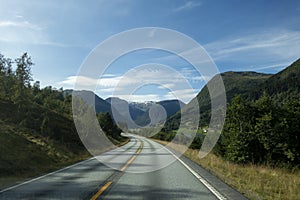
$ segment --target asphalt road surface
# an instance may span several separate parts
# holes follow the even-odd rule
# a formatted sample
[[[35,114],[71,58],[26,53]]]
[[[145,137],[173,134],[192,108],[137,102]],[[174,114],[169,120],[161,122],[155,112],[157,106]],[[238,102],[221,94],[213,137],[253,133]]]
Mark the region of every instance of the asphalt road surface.
[[[130,135],[131,139],[129,143],[120,148],[105,153],[98,157],[81,162],[63,169],[29,181],[0,191],[0,199],[79,199],[106,199],[110,200],[121,199],[143,199],[147,200],[164,199],[192,199],[196,200],[203,199],[246,199],[246,198],[200,167],[185,157],[178,158],[173,151],[151,140],[133,135]]]

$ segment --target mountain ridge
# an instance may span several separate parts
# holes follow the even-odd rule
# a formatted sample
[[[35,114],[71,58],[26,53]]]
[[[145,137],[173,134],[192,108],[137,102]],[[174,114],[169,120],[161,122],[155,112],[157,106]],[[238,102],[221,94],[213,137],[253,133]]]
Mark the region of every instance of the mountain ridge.
[[[227,103],[237,94],[245,94],[252,89],[256,87],[261,83],[268,78],[272,76],[271,74],[268,74],[251,71],[235,72],[231,71],[221,73],[221,77],[222,77],[226,92]],[[198,101],[199,108],[200,112],[200,119],[199,126],[207,126],[210,119],[211,101],[209,91],[206,84],[197,95],[197,96],[190,101],[184,108],[185,115],[191,115],[191,119],[194,115],[198,114],[193,107],[196,105],[193,101]],[[165,125],[165,130],[168,131],[178,128],[179,123],[181,114],[178,112],[172,116],[168,119]],[[216,74],[212,79],[208,81],[208,84],[213,84],[218,78]]]

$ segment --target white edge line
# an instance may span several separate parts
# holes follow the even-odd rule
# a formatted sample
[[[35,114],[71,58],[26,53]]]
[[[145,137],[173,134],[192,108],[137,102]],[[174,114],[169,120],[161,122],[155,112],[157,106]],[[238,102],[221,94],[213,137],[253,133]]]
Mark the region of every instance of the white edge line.
[[[0,194],[5,192],[16,188],[21,186],[35,181],[46,177],[51,175],[68,169],[76,166],[89,161],[95,159],[99,160],[95,157],[93,157],[88,159],[87,159],[69,166],[63,168],[52,172],[41,176],[36,178],[32,179],[29,180],[13,186],[6,188],[2,190],[0,190]]]
[[[161,145],[164,149],[165,149],[172,155],[185,167],[204,185],[220,200],[226,200],[226,198],[222,195],[211,185],[202,177],[196,172],[192,169],[183,161],[177,156],[167,148],[165,146]],[[59,172],[63,171],[81,164],[88,161],[95,159],[95,157],[88,159],[80,162],[55,171],[44,175],[30,180],[24,182],[7,188],[0,191],[0,193],[4,193],[5,192],[21,186],[35,181],[46,177]]]
[[[5,192],[16,188],[21,186],[35,181],[46,177],[54,174],[68,169],[89,161],[95,159],[95,157],[91,157],[93,158],[90,158],[74,164],[58,170],[52,172],[41,176],[24,182],[10,187],[4,189],[0,191],[0,194]]]
[[[171,151],[163,145],[160,144],[154,141],[142,136],[138,136],[139,137],[148,140],[152,142],[154,142],[158,144],[168,151],[172,156],[173,156],[187,169],[205,186],[220,200],[227,200],[227,198],[222,195],[219,191],[210,184],[201,176],[191,168],[183,161],[176,155]],[[132,134],[130,134],[134,136],[135,138],[136,136],[137,135]]]
[[[191,168],[183,161],[176,155],[167,148],[165,147],[166,146],[160,145],[164,148],[172,155],[186,168],[203,184],[204,185],[220,200],[226,200],[227,198],[225,197],[219,192],[210,184],[201,176]]]

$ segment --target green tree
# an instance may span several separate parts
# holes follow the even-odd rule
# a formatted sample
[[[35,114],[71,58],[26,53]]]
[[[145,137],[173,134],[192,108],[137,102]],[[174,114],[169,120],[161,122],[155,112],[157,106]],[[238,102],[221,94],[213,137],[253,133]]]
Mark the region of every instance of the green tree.
[[[15,64],[16,62],[17,68],[15,74],[16,78],[15,93],[14,99],[17,104],[22,105],[29,103],[27,102],[32,98],[31,93],[30,86],[31,88],[30,82],[33,80],[31,74],[31,67],[33,63],[30,56],[29,57],[27,53],[25,53],[19,58],[15,59]]]
[[[29,57],[27,53],[24,53],[21,57],[16,59],[15,61],[17,65],[16,73],[16,77],[19,82],[20,86],[21,84],[23,89],[25,87],[30,87],[30,83],[33,79],[32,78],[31,71],[31,67],[33,64],[33,63],[30,56]]]
[[[254,112],[251,102],[242,99],[239,95],[233,98],[227,109],[226,121],[224,127],[223,133],[221,137],[219,142],[218,153],[225,157],[228,160],[239,163],[255,162],[259,162],[262,148],[255,133],[253,125],[254,123]]]
[[[260,144],[262,144],[264,148],[262,154],[264,157],[263,159],[265,162],[272,163],[272,162],[277,151],[278,153],[277,146],[278,142],[280,142],[280,134],[276,132],[275,127],[278,121],[278,119],[276,115],[276,109],[270,96],[269,96],[265,91],[262,96],[255,102],[256,116],[255,123],[253,124],[255,128],[255,133],[257,134]]]
[[[116,125],[108,112],[104,112],[106,113],[99,113],[98,116],[98,120],[100,125],[102,129],[106,134],[106,135],[110,136],[115,139],[121,139],[120,133],[121,135],[121,129],[118,128],[117,125]]]
[[[1,84],[0,93],[0,97],[6,99],[11,100],[12,92],[13,91],[12,89],[15,83],[15,79],[12,68],[12,60],[8,58],[5,58],[1,53],[0,56],[0,86]]]
[[[295,166],[299,167],[300,163],[300,137],[299,133],[300,127],[300,99],[295,99],[288,101],[284,106],[284,111],[283,115],[285,116],[284,124],[285,126],[280,131],[284,133],[283,138],[281,145],[282,149],[287,161]]]

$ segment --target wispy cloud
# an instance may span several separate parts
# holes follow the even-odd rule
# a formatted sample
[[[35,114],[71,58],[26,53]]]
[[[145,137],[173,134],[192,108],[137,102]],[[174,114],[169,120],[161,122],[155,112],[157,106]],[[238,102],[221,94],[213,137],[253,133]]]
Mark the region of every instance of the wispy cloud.
[[[202,2],[196,1],[187,1],[186,3],[172,10],[175,12],[183,11],[185,10],[189,10],[202,5]]]
[[[293,60],[292,62],[281,62],[273,64],[274,63],[269,63],[261,64],[256,66],[250,65],[252,66],[240,66],[231,70],[235,71],[245,71],[243,70],[252,71],[259,71],[266,72],[266,70],[271,71],[278,71],[282,70],[291,64],[292,64]]]
[[[139,102],[154,101],[159,102],[157,101],[166,100],[162,98],[163,97],[157,94],[145,94],[141,95],[137,94],[133,94],[129,96],[127,95],[118,95],[118,98],[120,98],[130,102]]]
[[[191,88],[189,89],[185,89],[170,91],[162,97],[164,98],[162,99],[180,99],[184,102],[187,103],[196,96],[197,92],[199,92],[200,91]]]
[[[13,43],[11,42],[24,43],[35,43],[39,41],[45,40],[41,30],[39,27],[33,24],[26,21],[19,22],[13,21],[0,21],[0,41],[2,42],[6,42]]]
[[[4,20],[0,21],[0,42],[12,43],[25,44],[44,45],[51,46],[66,47],[71,46],[62,43],[56,42],[51,41],[48,36],[45,32],[44,30],[45,28],[41,26],[25,20]],[[18,18],[23,19],[22,15]]]
[[[144,101],[148,101],[151,96],[155,102],[157,100],[168,99],[171,94],[184,102],[190,101],[196,94],[190,85],[188,80],[183,76],[179,73],[174,70],[166,68],[161,68],[161,66],[147,66],[131,70],[125,74],[120,76],[116,76],[112,74],[106,74],[99,79],[91,78],[83,76],[71,76],[62,81],[56,84],[61,87],[68,88],[74,88],[83,90],[92,90],[96,89],[98,93],[101,97],[105,97],[114,95],[124,99],[128,100],[129,97],[140,101],[144,97]],[[148,86],[151,85],[162,91],[154,90],[155,95],[150,92],[150,94],[141,95],[139,94],[134,94],[136,90],[144,86]],[[185,71],[185,73],[194,73],[191,71]]]
[[[7,20],[5,21],[0,21],[0,27],[11,27],[26,28],[36,30],[40,30],[43,29],[39,26],[35,24],[33,24],[27,21],[13,21]]]
[[[91,86],[96,85],[100,87],[106,87],[104,88],[115,87],[117,86],[122,88],[124,87],[135,86],[141,84],[152,83],[150,84],[164,85],[170,87],[179,86],[177,85],[186,81],[186,79],[175,72],[157,68],[155,70],[151,69],[144,68],[144,69],[133,70],[129,73],[125,75],[121,76],[115,76],[111,74],[103,75],[100,79],[96,79],[83,76],[70,76],[58,83],[70,86],[74,86],[75,84],[83,86]]]
[[[237,36],[217,41],[204,45],[206,49],[210,54],[214,60],[219,61],[255,61],[261,63],[262,66],[271,68],[278,66],[283,63],[287,63],[292,61],[300,57],[300,31],[284,30],[271,30],[267,31],[257,31],[256,33],[247,35]]]
[[[211,79],[212,78],[208,76],[204,76],[200,74],[199,73],[197,70],[191,67],[190,68],[186,67],[183,67],[180,71],[180,72],[185,78],[194,83],[205,81],[207,81]]]

